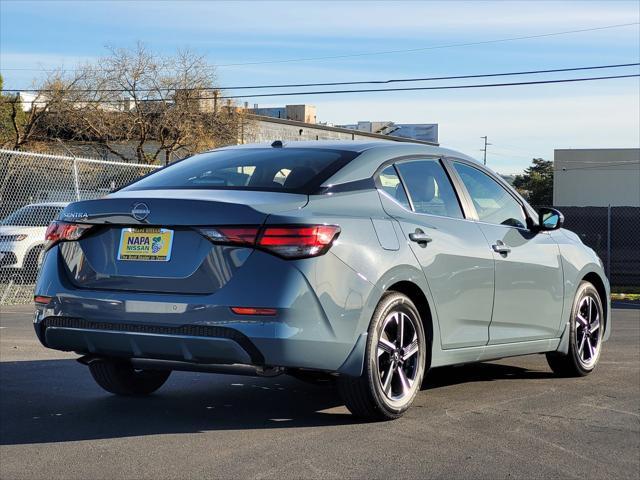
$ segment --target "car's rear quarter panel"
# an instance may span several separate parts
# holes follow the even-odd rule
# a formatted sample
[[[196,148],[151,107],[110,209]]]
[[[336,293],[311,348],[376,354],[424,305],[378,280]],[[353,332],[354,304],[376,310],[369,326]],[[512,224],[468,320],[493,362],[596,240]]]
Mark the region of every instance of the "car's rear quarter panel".
[[[310,281],[332,326],[340,338],[347,339],[353,344],[361,334],[366,333],[374,310],[385,291],[394,284],[401,281],[409,281],[419,286],[429,299],[429,293],[423,273],[396,223],[382,210],[378,192],[374,189],[329,195],[312,195],[304,209],[270,216],[266,223],[323,223],[340,225],[341,232],[328,254],[311,262],[304,259],[295,263]],[[378,231],[374,225],[374,221],[378,226]]]

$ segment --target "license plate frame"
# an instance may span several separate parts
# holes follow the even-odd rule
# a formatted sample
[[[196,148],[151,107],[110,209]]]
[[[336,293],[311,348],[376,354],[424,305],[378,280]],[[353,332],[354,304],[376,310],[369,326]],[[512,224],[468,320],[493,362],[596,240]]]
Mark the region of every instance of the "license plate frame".
[[[118,261],[168,262],[171,258],[173,245],[174,231],[166,228],[153,228],[151,227],[139,228],[130,227],[121,229],[119,245],[116,257]]]

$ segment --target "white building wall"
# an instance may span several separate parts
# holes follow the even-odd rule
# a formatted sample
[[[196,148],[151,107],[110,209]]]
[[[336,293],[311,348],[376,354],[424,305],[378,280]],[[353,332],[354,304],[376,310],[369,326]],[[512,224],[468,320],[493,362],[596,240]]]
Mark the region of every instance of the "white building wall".
[[[559,206],[640,206],[640,149],[560,149],[554,151],[554,181],[553,204]]]

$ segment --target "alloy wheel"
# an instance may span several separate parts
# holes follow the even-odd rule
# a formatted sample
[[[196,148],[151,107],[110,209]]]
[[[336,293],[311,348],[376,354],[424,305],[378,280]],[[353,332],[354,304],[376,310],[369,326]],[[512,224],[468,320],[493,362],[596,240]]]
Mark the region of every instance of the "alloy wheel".
[[[417,332],[416,324],[418,320],[401,311],[393,311],[384,320],[378,340],[376,362],[379,384],[386,397],[395,402],[401,401],[411,394],[420,385],[416,385],[416,379],[419,373],[420,344]]]
[[[575,316],[576,333],[575,338],[576,343],[575,348],[579,362],[586,368],[590,368],[594,365],[598,358],[601,345],[602,332],[600,308],[596,300],[590,294],[586,294],[580,301]]]

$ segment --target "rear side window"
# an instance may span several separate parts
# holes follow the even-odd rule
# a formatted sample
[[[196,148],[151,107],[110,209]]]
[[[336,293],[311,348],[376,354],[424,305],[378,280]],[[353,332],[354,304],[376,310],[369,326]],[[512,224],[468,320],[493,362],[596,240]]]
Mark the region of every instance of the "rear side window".
[[[415,212],[457,218],[463,218],[462,210],[454,190],[449,179],[442,166],[438,160],[425,159],[400,163],[396,165],[408,191]]]
[[[382,189],[386,193],[407,209],[410,209],[409,202],[403,186],[393,165],[390,165],[381,172],[379,176],[379,182]]]
[[[132,190],[188,188],[284,191],[300,193],[313,193],[324,181],[358,155],[356,152],[322,149],[284,148],[270,148],[268,149],[236,149],[215,151],[198,155],[173,164],[146,177],[123,189]]]

